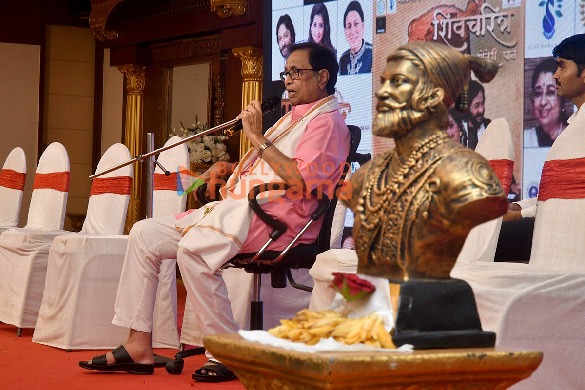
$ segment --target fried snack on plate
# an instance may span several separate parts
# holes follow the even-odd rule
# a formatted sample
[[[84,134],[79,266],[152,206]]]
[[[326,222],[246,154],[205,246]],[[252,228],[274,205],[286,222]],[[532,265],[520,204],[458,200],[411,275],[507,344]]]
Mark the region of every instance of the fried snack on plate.
[[[309,345],[317,344],[320,339],[332,337],[337,341],[347,345],[361,343],[378,348],[396,349],[390,335],[384,327],[382,317],[375,313],[361,318],[347,318],[335,311],[326,311],[314,312],[305,309],[296,314],[294,318],[280,320],[281,325],[273,328],[268,331],[271,335],[296,342],[303,342]]]

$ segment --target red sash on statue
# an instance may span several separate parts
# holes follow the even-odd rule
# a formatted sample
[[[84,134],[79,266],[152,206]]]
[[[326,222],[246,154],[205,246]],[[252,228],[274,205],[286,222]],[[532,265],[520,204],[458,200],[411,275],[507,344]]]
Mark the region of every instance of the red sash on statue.
[[[132,183],[133,179],[128,176],[119,176],[115,177],[111,177],[99,178],[94,179],[92,183],[90,196],[111,193],[111,194],[126,195],[130,195],[131,191]]]
[[[160,190],[164,190],[177,191],[177,174],[178,173],[174,172],[167,176],[161,173],[155,173],[153,181],[153,190],[155,191]]]
[[[538,197],[538,201],[545,201],[552,198],[565,199],[578,199],[585,198],[585,158],[577,158],[573,159],[555,160],[546,161],[543,168]]]
[[[502,185],[504,192],[508,194],[510,187],[512,178],[514,162],[510,160],[506,159],[501,159],[499,160],[489,160],[489,163],[492,169],[500,181]]]
[[[0,172],[0,186],[7,188],[23,191],[24,190],[26,175],[25,173],[21,173],[10,169],[2,169]]]
[[[54,173],[45,173],[47,174],[37,173],[35,176],[33,190],[38,189],[53,189],[62,192],[68,192],[69,188],[70,178],[70,172],[56,172]]]

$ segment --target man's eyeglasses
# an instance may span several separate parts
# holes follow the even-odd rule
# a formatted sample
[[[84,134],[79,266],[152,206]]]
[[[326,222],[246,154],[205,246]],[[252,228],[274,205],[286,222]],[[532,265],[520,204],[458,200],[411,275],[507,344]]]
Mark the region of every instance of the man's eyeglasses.
[[[300,71],[306,71],[304,70],[318,72],[317,70],[313,69],[302,69],[296,68],[289,71],[284,71],[280,73],[280,78],[284,83],[287,76],[287,75],[291,77],[291,79],[295,80],[300,78],[301,74]]]

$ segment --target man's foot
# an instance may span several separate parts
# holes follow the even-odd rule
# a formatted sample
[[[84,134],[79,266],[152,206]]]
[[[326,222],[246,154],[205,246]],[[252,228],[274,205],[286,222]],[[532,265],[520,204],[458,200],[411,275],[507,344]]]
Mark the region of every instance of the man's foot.
[[[154,354],[151,347],[146,348],[140,344],[129,341],[123,345],[124,350],[129,354],[134,363],[153,364],[154,362]],[[107,364],[112,364],[116,362],[113,353],[116,350],[113,350],[106,353]]]
[[[107,353],[107,354],[95,356],[91,361],[80,361],[79,366],[85,369],[112,372],[122,371],[134,374],[152,374],[154,371],[153,357],[151,363],[144,363],[139,361],[135,361],[129,354],[125,347],[121,345],[114,350]]]
[[[235,380],[236,378],[235,374],[224,365],[222,363],[212,360],[208,360],[204,365],[204,366],[197,370],[195,372],[192,376],[193,379],[203,382],[221,382]]]

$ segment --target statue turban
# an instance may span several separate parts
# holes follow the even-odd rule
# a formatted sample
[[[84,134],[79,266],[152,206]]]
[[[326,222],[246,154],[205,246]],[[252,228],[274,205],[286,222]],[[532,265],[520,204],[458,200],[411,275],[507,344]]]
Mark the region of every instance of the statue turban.
[[[403,57],[407,53],[413,56],[423,64],[426,73],[435,86],[444,90],[445,93],[444,102],[448,108],[455,102],[469,79],[471,69],[477,78],[482,82],[487,82],[491,81],[498,71],[498,67],[495,61],[462,54],[458,51],[443,44],[432,42],[411,42],[400,47],[388,57],[388,61],[397,58]]]

